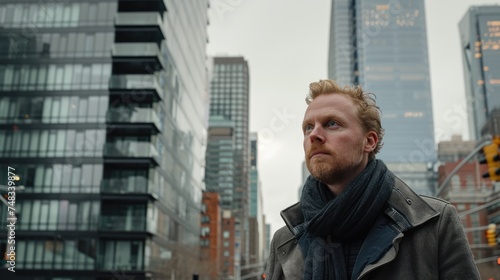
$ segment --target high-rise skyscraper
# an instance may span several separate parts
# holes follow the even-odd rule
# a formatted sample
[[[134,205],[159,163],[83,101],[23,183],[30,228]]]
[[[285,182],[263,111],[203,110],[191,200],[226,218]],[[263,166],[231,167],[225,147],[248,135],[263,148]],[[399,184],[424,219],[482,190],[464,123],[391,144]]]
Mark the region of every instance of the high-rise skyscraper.
[[[16,226],[16,279],[104,279],[132,277],[136,279],[163,279],[196,274],[197,265],[181,265],[199,261],[200,209],[203,188],[204,143],[206,136],[207,73],[205,64],[207,35],[207,1],[124,1],[20,1],[5,0],[0,7],[0,154],[2,171],[12,166],[26,189],[17,192],[16,207],[18,218]],[[0,206],[0,227],[5,229],[7,207]],[[7,171],[0,173],[0,184],[7,183]],[[0,239],[0,249],[5,250],[5,238]]]
[[[211,116],[209,120],[208,139],[206,154],[205,181],[206,189],[210,192],[217,192],[220,196],[220,203],[222,208],[227,210],[232,209],[234,198],[234,183],[235,155],[234,151],[235,143],[234,122],[230,120],[225,119],[221,116]]]
[[[213,57],[212,76],[210,86],[210,118],[216,117],[233,122],[234,137],[233,156],[234,156],[233,167],[234,188],[232,204],[227,209],[235,211],[243,211],[248,212],[249,169],[250,157],[249,122],[249,73],[247,61],[242,57]]]
[[[264,220],[263,207],[262,186],[259,178],[258,161],[258,133],[250,133],[250,187],[249,204],[250,208],[249,219],[249,242],[247,243],[249,247],[249,259],[248,264],[253,267],[242,272],[242,275],[249,275],[264,269],[264,266],[258,267],[254,266],[260,264],[266,261],[263,259],[265,238],[264,231]]]
[[[210,66],[211,71],[210,92],[210,106],[209,145],[207,149],[207,163],[205,175],[207,183],[207,190],[219,192],[221,196],[222,209],[230,210],[235,219],[235,236],[234,251],[235,273],[239,273],[239,267],[247,262],[249,258],[248,244],[249,220],[249,193],[250,181],[249,177],[250,161],[249,114],[249,71],[247,61],[242,57],[214,57]],[[215,154],[219,154],[222,158],[217,159]],[[231,182],[233,188],[228,188]],[[232,164],[232,169],[227,168]]]
[[[419,192],[431,194],[433,186],[430,185],[427,164],[436,160],[432,106],[426,33],[424,0],[389,1],[385,0],[332,0],[329,55],[329,78],[336,80],[341,84],[359,84],[366,90],[375,94],[377,103],[382,111],[382,124],[386,133],[383,140],[385,145],[377,157],[394,166],[396,173],[403,177],[412,173],[408,179],[420,181],[414,189]]]
[[[500,131],[498,111],[500,110],[500,6],[474,6],[470,7],[459,23],[459,27],[461,38],[462,57],[464,68],[466,96],[466,103],[468,107],[468,114],[470,139],[479,140],[484,133],[499,134]]]
[[[258,167],[258,133],[250,133],[250,176],[249,209],[249,213],[250,217],[257,218],[262,215],[262,196],[259,176]]]

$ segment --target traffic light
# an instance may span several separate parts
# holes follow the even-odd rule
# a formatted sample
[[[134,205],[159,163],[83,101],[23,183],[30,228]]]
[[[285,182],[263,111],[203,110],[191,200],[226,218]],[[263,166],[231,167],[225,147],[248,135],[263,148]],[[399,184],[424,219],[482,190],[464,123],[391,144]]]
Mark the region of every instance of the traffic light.
[[[483,148],[483,153],[484,157],[478,162],[481,164],[485,164],[486,162],[489,171],[482,175],[483,178],[488,178],[492,181],[500,181],[500,162],[499,145],[499,141],[496,137],[493,143],[484,147]]]
[[[496,224],[490,224],[489,223],[488,228],[486,231],[486,237],[488,245],[488,246],[493,247],[497,246],[498,244],[496,236],[496,228],[497,228]]]

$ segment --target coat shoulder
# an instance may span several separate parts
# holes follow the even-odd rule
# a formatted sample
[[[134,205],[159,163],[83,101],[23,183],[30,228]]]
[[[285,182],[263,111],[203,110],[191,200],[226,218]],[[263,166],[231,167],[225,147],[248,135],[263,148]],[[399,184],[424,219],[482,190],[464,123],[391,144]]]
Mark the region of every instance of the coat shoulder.
[[[445,207],[449,205],[453,206],[451,204],[451,203],[443,199],[435,197],[424,195],[420,195],[421,198],[426,202],[433,208],[437,211],[440,212],[442,212]]]
[[[295,237],[292,233],[287,226],[284,226],[282,227],[276,231],[273,237],[273,242],[275,243],[276,247],[278,247],[291,240],[295,239]]]

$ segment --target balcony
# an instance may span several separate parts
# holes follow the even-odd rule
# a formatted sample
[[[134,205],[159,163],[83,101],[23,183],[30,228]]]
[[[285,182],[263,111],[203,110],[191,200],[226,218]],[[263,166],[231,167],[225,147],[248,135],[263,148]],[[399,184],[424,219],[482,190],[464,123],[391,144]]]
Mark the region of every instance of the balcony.
[[[147,142],[127,141],[123,141],[115,143],[105,143],[103,153],[105,157],[126,158],[138,158],[136,159],[145,158],[152,158],[157,164],[160,162],[159,158],[159,154],[155,147],[151,143]]]
[[[107,113],[106,118],[107,123],[118,123],[147,124],[151,124],[155,126],[157,131],[161,131],[162,127],[161,122],[157,114],[153,109],[149,108],[132,107],[124,106],[116,107],[110,106]]]
[[[146,216],[116,215],[110,216],[100,216],[100,224],[99,229],[109,231],[145,231],[146,227]]]
[[[165,39],[166,32],[164,31],[162,18],[160,12],[120,12],[116,15],[115,22],[116,31],[115,34],[115,42],[154,42],[160,45],[161,41]]]
[[[147,91],[153,91],[155,95],[156,99],[164,99],[164,94],[162,86],[160,84],[157,76],[152,74],[138,75],[132,75],[112,75],[109,80],[109,89],[113,91],[129,91],[133,94],[135,92],[142,95],[147,94]]]
[[[157,26],[162,27],[163,21],[160,13],[156,11],[151,12],[121,12],[117,13],[115,20],[115,26]]]
[[[158,58],[163,64],[163,58],[161,54],[159,46],[155,43],[115,43],[112,50],[112,55],[120,57],[153,57]]]
[[[132,11],[130,12],[137,11],[135,12],[141,11],[139,12],[148,11],[158,11],[163,12],[167,11],[165,0],[143,0],[139,1],[133,0],[119,0],[118,3],[118,11],[122,12],[127,11]]]
[[[156,197],[158,196],[158,186],[151,181],[144,177],[138,178],[115,178],[103,179],[101,185],[101,193],[124,194],[151,194]]]
[[[155,43],[115,43],[112,50],[113,62],[113,68],[115,73],[147,74],[153,71],[160,71],[165,68],[165,63],[159,46]]]

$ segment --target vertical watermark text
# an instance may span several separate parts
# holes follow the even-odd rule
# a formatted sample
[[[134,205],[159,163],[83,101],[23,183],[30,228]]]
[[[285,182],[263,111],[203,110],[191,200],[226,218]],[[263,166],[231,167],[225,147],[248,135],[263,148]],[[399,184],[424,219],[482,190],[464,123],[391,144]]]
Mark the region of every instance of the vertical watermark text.
[[[12,272],[15,272],[15,263],[16,259],[15,248],[15,227],[17,220],[15,207],[16,195],[16,182],[19,177],[15,173],[15,168],[8,166],[7,175],[8,180],[7,183],[7,199],[6,206],[8,207],[7,216],[7,238],[6,253],[7,269]]]

